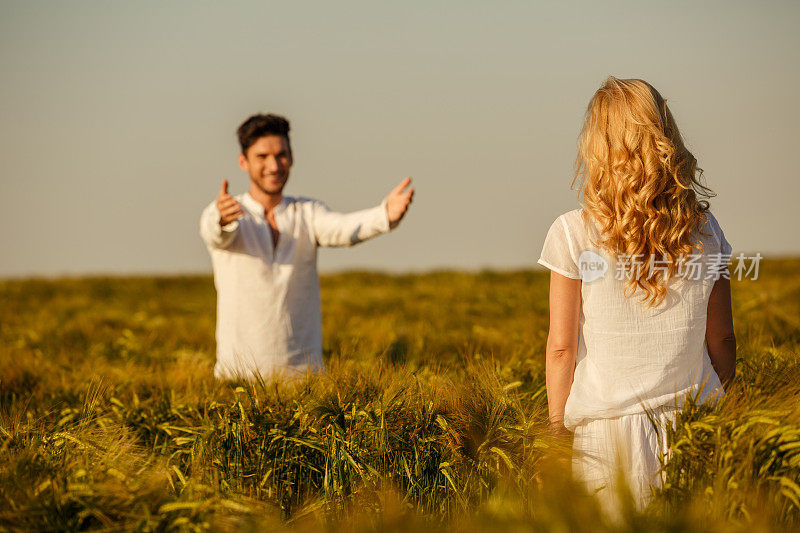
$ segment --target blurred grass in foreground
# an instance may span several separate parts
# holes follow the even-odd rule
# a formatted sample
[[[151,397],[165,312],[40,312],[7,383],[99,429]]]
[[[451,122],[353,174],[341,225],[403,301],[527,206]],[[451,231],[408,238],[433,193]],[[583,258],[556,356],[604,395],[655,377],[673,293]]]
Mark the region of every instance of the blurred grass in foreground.
[[[215,297],[211,277],[61,279],[0,282],[0,517],[0,530],[252,530],[273,529],[346,531],[443,529],[465,531],[766,531],[800,529],[800,259],[763,261],[759,280],[732,282],[739,355],[737,381],[717,408],[688,403],[670,440],[674,458],[666,465],[667,483],[644,514],[627,507],[620,521],[608,522],[595,500],[569,479],[565,445],[547,438],[544,383],[548,274],[543,272],[476,273],[446,272],[401,276],[359,272],[322,277],[326,374],[294,382],[219,383],[213,378]]]

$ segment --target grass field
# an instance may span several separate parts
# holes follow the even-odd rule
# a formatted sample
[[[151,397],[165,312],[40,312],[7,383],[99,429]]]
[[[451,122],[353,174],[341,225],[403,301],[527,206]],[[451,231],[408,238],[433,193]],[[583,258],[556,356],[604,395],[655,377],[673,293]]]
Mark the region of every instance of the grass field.
[[[627,507],[620,523],[605,521],[595,500],[572,482],[565,468],[564,444],[547,437],[544,380],[548,278],[545,272],[474,273],[444,272],[405,276],[353,273],[322,277],[326,374],[291,383],[222,383],[213,379],[215,296],[211,277],[117,278],[4,281],[0,290],[0,530],[126,530],[161,531],[290,529],[340,531],[447,529],[463,531],[767,531],[800,529],[800,259],[764,260],[759,279],[732,283],[739,360],[736,381],[717,408],[688,403],[670,440],[674,458],[666,465],[667,483],[644,514]]]

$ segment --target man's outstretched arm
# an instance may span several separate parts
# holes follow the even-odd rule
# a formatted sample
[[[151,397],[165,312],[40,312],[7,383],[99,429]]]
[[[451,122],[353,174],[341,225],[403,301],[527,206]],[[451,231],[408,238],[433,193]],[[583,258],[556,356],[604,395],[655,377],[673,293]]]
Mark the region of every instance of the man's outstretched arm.
[[[323,202],[314,202],[313,221],[313,227],[317,243],[321,246],[350,246],[395,228],[405,215],[413,199],[414,189],[410,186],[412,178],[405,178],[400,184],[391,191],[379,206],[372,208],[345,214],[330,211]]]

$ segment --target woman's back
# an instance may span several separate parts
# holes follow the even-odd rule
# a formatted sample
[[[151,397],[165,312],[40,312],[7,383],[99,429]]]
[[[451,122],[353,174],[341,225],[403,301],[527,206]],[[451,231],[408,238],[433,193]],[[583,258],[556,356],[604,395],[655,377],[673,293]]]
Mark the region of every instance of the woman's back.
[[[730,254],[731,248],[714,216],[709,212],[705,223],[695,238],[702,246],[679,275],[670,277],[664,299],[659,306],[648,307],[637,294],[628,295],[626,285],[632,269],[651,258],[619,258],[598,246],[599,227],[589,216],[586,230],[583,210],[577,209],[561,215],[550,227],[539,262],[559,274],[582,281],[579,339],[574,378],[565,409],[564,425],[571,429],[586,420],[617,417],[671,404],[681,404],[686,394],[694,394],[700,390],[700,399],[704,400],[720,390],[721,384],[711,365],[705,346],[705,332],[708,301],[719,269],[713,267]]]

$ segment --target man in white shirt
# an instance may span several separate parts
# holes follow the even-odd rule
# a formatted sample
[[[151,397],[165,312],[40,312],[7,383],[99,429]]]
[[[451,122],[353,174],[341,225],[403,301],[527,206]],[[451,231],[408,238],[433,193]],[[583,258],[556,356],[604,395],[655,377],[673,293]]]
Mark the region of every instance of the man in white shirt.
[[[331,211],[323,202],[307,198],[283,196],[282,191],[288,179],[293,160],[289,137],[289,123],[285,118],[274,115],[253,115],[236,130],[242,150],[238,158],[241,169],[249,174],[250,185],[248,193],[232,196],[227,192],[228,182],[224,180],[216,199],[204,209],[200,222],[200,234],[211,256],[217,295],[217,361],[214,374],[219,378],[267,376],[275,372],[287,374],[323,369],[320,295],[316,261],[318,246],[350,246],[393,229],[403,217],[413,198],[410,178],[406,178],[376,207],[345,214]]]

